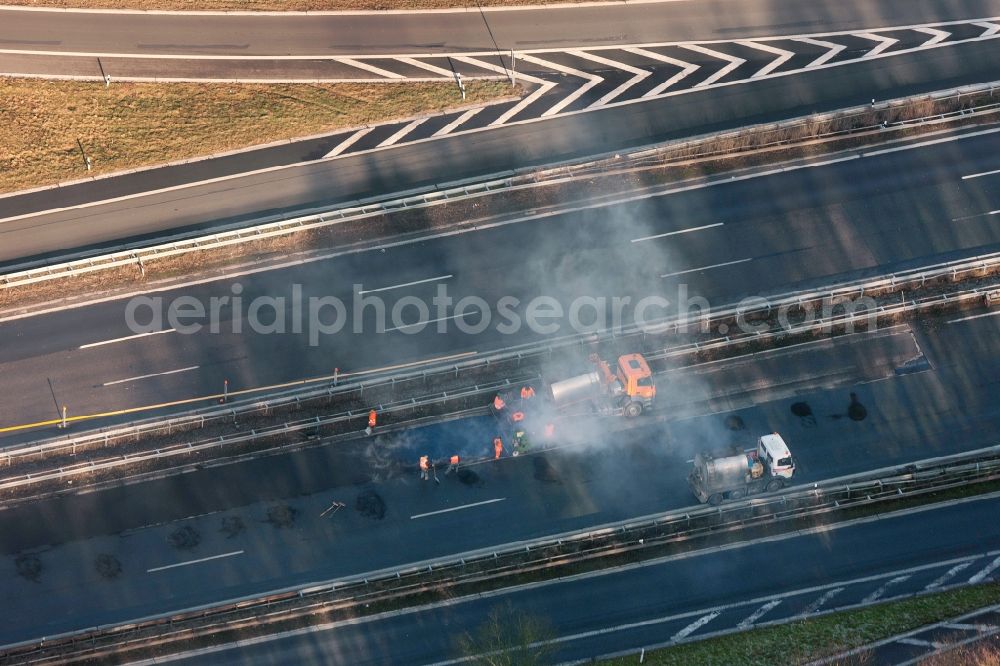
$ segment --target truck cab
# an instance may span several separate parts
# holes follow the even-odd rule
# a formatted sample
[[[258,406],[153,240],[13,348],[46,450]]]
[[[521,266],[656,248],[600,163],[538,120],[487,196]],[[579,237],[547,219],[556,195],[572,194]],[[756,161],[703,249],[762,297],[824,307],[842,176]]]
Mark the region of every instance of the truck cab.
[[[591,359],[596,363],[612,396],[619,402],[625,416],[631,418],[637,416],[645,409],[651,406],[656,390],[651,369],[643,356],[637,353],[623,355],[619,357],[616,372],[612,374],[607,364],[594,354]]]
[[[789,449],[781,436],[777,432],[759,437],[757,451],[758,457],[772,476],[791,479],[795,471],[795,465]]]

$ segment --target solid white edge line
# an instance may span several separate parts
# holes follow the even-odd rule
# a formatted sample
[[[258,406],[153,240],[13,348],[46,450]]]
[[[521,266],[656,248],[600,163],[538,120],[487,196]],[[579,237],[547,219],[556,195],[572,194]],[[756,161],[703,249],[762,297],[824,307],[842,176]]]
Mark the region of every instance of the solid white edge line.
[[[882,155],[914,149],[969,138],[992,134],[1000,132],[1000,128],[993,128],[954,136],[924,141],[891,148],[872,151],[861,151],[860,157],[869,157]]]
[[[445,509],[413,515],[409,517],[412,520],[451,512],[504,501],[508,498],[497,498]]]
[[[152,378],[162,376],[174,375],[199,369],[201,366],[193,366],[184,368],[157,373],[155,373],[108,382],[102,384],[103,387],[107,387],[120,384],[129,383]]]
[[[711,224],[669,232],[637,238],[630,241],[632,243],[637,243],[660,238],[676,235],[684,234],[706,229],[724,226],[723,222]]]
[[[147,569],[147,573],[151,573],[184,566],[240,555],[244,553],[244,550],[230,552],[187,561],[180,562],[168,565]]]
[[[971,179],[978,178],[991,175],[1000,174],[1000,169],[996,169],[991,171],[983,172],[962,176],[962,180],[966,180]]]
[[[752,257],[743,259],[726,262],[679,271],[661,275],[660,278],[667,278],[697,272],[739,264],[751,261],[754,259]]]
[[[995,312],[991,312],[968,316],[947,321],[946,324],[952,324],[972,320],[1000,315],[1000,310]]]
[[[78,347],[81,350],[113,344],[121,342],[125,342],[151,336],[175,332],[176,332],[174,328],[138,334],[109,340],[85,344]]]
[[[213,178],[155,190],[76,205],[41,211],[0,219],[0,223],[7,222],[71,210],[76,210],[150,195],[202,186],[208,184],[227,181],[265,173],[312,166],[321,159],[308,162],[282,165],[246,172]],[[682,90],[664,93],[657,97],[647,97],[611,103],[606,108],[614,108],[647,101],[651,99],[658,99],[687,94],[691,90]],[[955,45],[983,41],[986,36],[935,45],[927,48],[940,48],[944,46]],[[860,62],[864,58],[857,58],[835,63],[826,63],[813,69],[823,69]],[[923,50],[918,48],[900,50],[889,54],[881,54],[872,59],[906,54]],[[801,74],[803,70],[793,70],[770,75],[769,79]],[[511,125],[524,125],[546,120],[540,117],[513,122]],[[750,81],[748,78],[735,81],[722,83],[716,87],[741,85]],[[434,134],[434,136],[411,142],[407,146],[443,138]],[[395,147],[377,148],[370,149],[352,154],[354,156],[382,150],[390,150]],[[592,112],[596,110],[582,109],[562,114],[566,117],[578,114]],[[921,25],[938,25],[969,24],[967,20]],[[822,33],[813,36],[821,36],[843,34],[853,34],[852,30],[839,33]],[[469,133],[491,130],[489,126],[465,131]],[[917,26],[895,26],[890,29],[897,30],[908,29]],[[731,43],[732,40],[716,40],[720,43]],[[957,140],[971,135],[962,135],[953,139]],[[471,60],[471,58],[456,57],[460,60]],[[761,38],[756,41],[770,41],[767,39]],[[594,47],[594,51],[603,50],[599,47]],[[549,50],[563,52],[557,48]],[[527,78],[524,74],[518,74],[522,78]],[[12,196],[18,193],[12,193],[4,196]],[[100,77],[89,77],[96,80]],[[619,46],[607,48],[623,48]],[[787,39],[786,37],[772,39]],[[161,82],[165,79],[155,79]],[[232,80],[223,80],[224,83]],[[989,20],[995,20],[993,16]]]
[[[440,276],[394,285],[374,289],[362,290],[357,291],[359,295],[382,292],[431,282],[447,280],[453,277],[452,273]]]
[[[242,646],[261,644],[303,635],[333,630],[343,626],[352,626],[425,611],[437,608],[457,606],[477,599],[492,598],[538,588],[632,570],[717,552],[727,552],[762,543],[772,543],[824,532],[952,507],[958,505],[997,499],[1000,491],[985,495],[949,500],[933,505],[921,506],[890,513],[854,519],[828,526],[808,528],[795,532],[658,558],[649,561],[617,566],[605,570],[582,573],[551,581],[539,581],[481,593],[399,610],[388,611],[369,616],[331,622],[312,627],[288,630],[279,634],[251,638],[241,642],[191,650],[175,658],[180,659],[227,651]],[[832,589],[838,586],[848,587],[852,585],[879,580],[903,573],[913,573],[986,557],[996,556],[1000,551],[990,551],[921,565],[898,571],[820,585],[715,607],[714,609],[725,610],[768,601],[778,598],[782,599]],[[670,620],[701,616],[709,608],[660,619],[659,623]],[[435,666],[462,663],[465,659],[439,662]],[[144,660],[133,665],[160,663],[155,660]],[[613,628],[597,630],[597,634],[613,632]]]

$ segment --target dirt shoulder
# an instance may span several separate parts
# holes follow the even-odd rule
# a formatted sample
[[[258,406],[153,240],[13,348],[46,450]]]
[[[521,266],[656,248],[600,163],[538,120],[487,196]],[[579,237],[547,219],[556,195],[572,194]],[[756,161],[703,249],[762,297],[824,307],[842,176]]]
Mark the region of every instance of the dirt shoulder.
[[[267,143],[414,116],[439,113],[452,108],[488,103],[512,95],[508,82],[468,81],[467,99],[463,101],[454,83],[310,84],[115,83],[107,88],[103,83],[16,78],[0,80],[0,191],[11,191],[229,151]],[[88,173],[84,153],[93,165]]]

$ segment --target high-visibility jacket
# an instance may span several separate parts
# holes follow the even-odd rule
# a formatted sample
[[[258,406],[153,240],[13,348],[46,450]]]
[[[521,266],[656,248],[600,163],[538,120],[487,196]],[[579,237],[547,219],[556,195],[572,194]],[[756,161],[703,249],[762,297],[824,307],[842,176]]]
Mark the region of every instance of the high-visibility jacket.
[[[551,423],[546,425],[544,430],[545,436],[550,438],[554,436],[555,428],[554,424]]]
[[[530,386],[523,386],[520,393],[522,399],[526,399],[534,397],[535,393],[534,389]]]
[[[493,404],[495,409],[499,411],[505,408],[505,403],[501,396],[497,395],[494,400]]]
[[[420,469],[426,472],[429,468],[429,460],[428,456],[421,456],[419,460]]]
[[[502,438],[498,437],[494,439],[494,445],[495,457],[498,458],[502,455],[503,447]]]
[[[373,429],[376,425],[377,419],[377,415],[375,410],[370,410],[368,417],[368,426]]]
[[[523,412],[519,411],[512,413],[512,420],[515,422],[519,422],[525,419],[525,415]]]
[[[450,459],[450,464],[453,465],[458,465],[460,461],[460,457],[457,455],[452,455]]]

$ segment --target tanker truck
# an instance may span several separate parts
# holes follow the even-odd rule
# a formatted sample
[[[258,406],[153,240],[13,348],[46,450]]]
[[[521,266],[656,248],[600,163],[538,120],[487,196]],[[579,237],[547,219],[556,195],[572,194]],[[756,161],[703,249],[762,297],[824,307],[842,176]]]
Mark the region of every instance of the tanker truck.
[[[621,355],[613,372],[608,363],[596,355],[590,355],[590,361],[596,366],[593,371],[551,383],[548,392],[552,402],[558,409],[588,403],[598,412],[621,414],[628,418],[638,417],[643,410],[651,406],[656,393],[651,370],[641,353]]]
[[[527,384],[495,395],[491,408],[500,425],[504,441],[513,441],[514,453],[526,451],[533,440],[544,441],[554,439],[557,420],[572,418],[586,414],[617,415],[635,418],[652,405],[656,392],[651,370],[641,354],[633,353],[620,356],[615,370],[597,355],[593,353],[589,358],[596,368],[592,371],[548,384],[545,390],[537,395],[534,386]]]
[[[734,449],[721,455],[705,452],[696,454],[693,468],[688,477],[688,484],[701,503],[719,505],[725,500],[741,499],[751,494],[781,490],[794,475],[795,465],[787,445],[777,432],[759,438],[756,448],[741,452]]]

